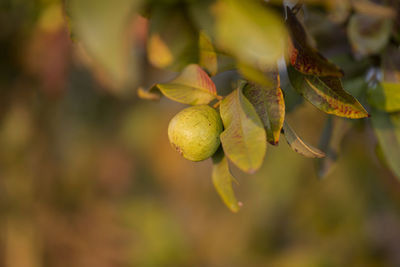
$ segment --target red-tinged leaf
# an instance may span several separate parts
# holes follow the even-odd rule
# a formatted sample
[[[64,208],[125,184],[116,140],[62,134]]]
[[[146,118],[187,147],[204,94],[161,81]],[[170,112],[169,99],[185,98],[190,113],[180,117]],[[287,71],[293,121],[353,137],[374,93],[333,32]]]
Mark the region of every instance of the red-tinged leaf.
[[[213,163],[212,176],[212,180],[215,188],[221,198],[227,207],[233,212],[238,212],[240,207],[239,203],[236,198],[232,186],[232,182],[236,180],[234,178],[231,174],[229,168],[228,161],[225,156],[223,151],[221,148],[212,156]]]
[[[332,76],[339,77],[343,76],[343,71],[337,66],[329,61],[308,43],[307,39],[307,35],[301,23],[297,19],[289,7],[287,7],[287,24],[291,34],[292,41],[289,45],[289,59],[292,66],[297,70],[305,74],[311,75],[324,76]]]
[[[216,92],[216,88],[214,84],[208,75],[199,66],[195,64],[191,64],[186,67],[178,77],[168,83],[164,83],[155,85],[165,96],[173,100],[181,103],[193,105],[208,104],[212,100],[218,97]]]
[[[242,83],[239,87],[230,94],[221,102],[220,109],[221,116],[225,129],[220,136],[221,142],[226,156],[238,167],[242,170],[249,173],[253,173],[261,167],[266,151],[266,134],[263,125],[258,116],[256,111],[249,101],[243,96],[242,90],[245,83]]]
[[[313,158],[321,158],[325,156],[325,153],[324,153],[318,149],[304,142],[293,130],[288,124],[285,120],[283,127],[284,135],[290,147],[296,152],[306,157]]]
[[[280,133],[283,125],[285,114],[285,105],[282,92],[280,88],[278,83],[271,87],[267,87],[259,85],[253,84],[249,84],[243,89],[243,93],[250,102],[253,105],[265,128],[267,133],[267,141],[275,146],[279,141]],[[276,73],[277,77],[279,75]],[[277,80],[279,81],[279,77]]]
[[[395,175],[400,179],[400,118],[400,113],[389,114],[381,111],[373,110],[372,113],[371,119],[375,134],[377,138],[388,165]]]
[[[321,77],[304,75],[297,71],[292,67],[288,67],[288,74],[292,85],[300,94],[312,104],[325,113],[332,114],[337,116],[356,119],[361,118],[368,117],[369,115],[360,103],[352,96],[345,91],[339,78],[335,77]]]

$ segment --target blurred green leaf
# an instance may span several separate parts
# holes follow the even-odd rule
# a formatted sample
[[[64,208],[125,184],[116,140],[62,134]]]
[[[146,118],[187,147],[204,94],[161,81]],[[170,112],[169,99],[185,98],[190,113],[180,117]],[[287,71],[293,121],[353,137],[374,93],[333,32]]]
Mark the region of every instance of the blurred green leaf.
[[[306,32],[303,27],[289,7],[286,7],[287,15],[287,24],[291,34],[292,40],[289,46],[290,62],[293,67],[300,72],[306,74],[310,75],[323,76],[332,76],[339,77],[343,76],[343,71],[337,66],[329,61],[308,43],[307,39],[308,39]]]
[[[71,32],[82,43],[84,47],[98,64],[109,74],[112,81],[119,87],[124,85],[134,72],[132,64],[129,60],[130,59],[129,46],[126,39],[126,32],[130,17],[137,6],[139,6],[141,1],[121,0],[112,1],[100,0],[69,0],[67,3],[67,9],[70,19]]]
[[[217,73],[218,69],[218,66],[217,55],[215,51],[214,47],[209,36],[203,31],[201,31],[199,37],[199,65],[203,67],[211,76],[213,76]]]
[[[338,116],[356,119],[359,118],[367,117],[368,113],[356,99],[345,91],[339,78],[333,77],[325,77],[307,76],[300,73],[292,67],[288,67],[288,74],[292,85],[302,96],[319,109],[324,112]]]
[[[328,10],[329,14],[329,19],[338,24],[344,23],[349,16],[351,12],[351,2],[348,0],[329,0],[324,2]]]
[[[343,82],[343,87],[347,89],[345,90],[350,94],[356,98],[362,98],[364,97],[368,87],[368,83],[365,78],[364,76],[356,76],[356,77],[349,79],[345,79]]]
[[[213,162],[212,179],[214,185],[216,190],[227,207],[233,212],[237,212],[240,208],[232,187],[232,182],[236,180],[234,178],[231,174],[229,168],[228,161],[225,156],[223,150],[220,148],[212,157]]]
[[[381,110],[388,112],[393,112],[400,111],[400,57],[399,48],[392,45],[389,45],[384,51],[381,56],[381,68],[376,70],[376,73],[374,78],[374,82],[370,84],[367,90],[368,96],[368,102],[374,107]]]
[[[178,77],[171,81],[167,83],[156,84],[155,86],[167,97],[173,100],[181,103],[193,105],[207,104],[213,99],[217,98],[216,88],[214,84],[210,78],[199,66],[195,64],[191,64],[186,67]]]
[[[367,15],[372,16],[387,18],[395,18],[396,16],[396,11],[394,7],[386,6],[379,4],[379,0],[378,3],[374,3],[373,1],[369,0],[362,0],[360,1],[352,1],[353,8],[354,8],[356,12]]]
[[[400,113],[389,114],[378,110],[373,110],[372,113],[371,119],[375,134],[376,135],[381,148],[385,156],[385,158],[389,166],[398,179],[400,179]]]
[[[188,4],[188,8],[189,14],[191,18],[194,22],[201,34],[208,37],[212,45],[212,50],[205,49],[205,53],[202,52],[202,47],[205,48],[204,44],[200,44],[200,56],[199,61],[202,66],[202,57],[207,55],[209,50],[209,56],[214,57],[213,52],[215,52],[217,59],[216,66],[216,72],[210,70],[214,67],[203,66],[212,76],[217,74],[228,70],[232,70],[236,68],[236,63],[234,58],[214,45],[215,41],[215,17],[213,14],[213,6],[216,2],[213,0],[204,0],[200,1],[190,1]],[[215,61],[213,59],[208,63],[215,64],[210,62]]]
[[[319,148],[326,152],[326,157],[318,159],[316,162],[317,166],[317,173],[319,178],[324,178],[332,169],[337,160],[339,154],[340,148],[340,144],[344,136],[348,131],[352,127],[349,121],[333,116],[329,116],[326,121],[320,140]]]
[[[215,36],[214,32],[215,18],[212,13],[212,7],[215,2],[214,0],[204,0],[200,1],[188,1],[188,12],[192,20],[198,29],[200,29],[210,36]]]
[[[368,99],[370,104],[376,108],[389,112],[394,112],[400,110],[400,83],[395,83],[383,82],[374,87],[369,89],[368,94]]]
[[[215,19],[215,37],[217,46],[223,50],[233,55],[237,60],[251,65],[256,64],[263,66],[269,66],[276,63],[277,60],[283,56],[285,49],[285,45],[287,36],[287,32],[280,18],[273,12],[257,1],[248,1],[220,0],[213,8]]]
[[[292,129],[285,120],[283,125],[283,129],[284,135],[290,147],[296,152],[306,157],[313,158],[320,158],[325,157],[325,153],[324,153],[318,149],[304,142]]]
[[[355,13],[357,14],[352,15],[348,24],[347,32],[349,39],[354,51],[362,55],[367,55],[377,53],[381,51],[385,47],[389,40],[390,35],[392,30],[392,23],[391,19],[378,17],[365,14],[359,14]]]
[[[383,72],[383,80],[384,82],[393,83],[400,83],[400,48],[394,45],[388,45],[385,49],[381,58],[382,62],[381,63],[381,68]]]
[[[147,45],[147,53],[150,63],[156,67],[161,68],[168,68],[179,71],[188,64],[197,62],[198,56],[198,45],[197,40],[198,36],[198,32],[187,18],[182,10],[162,5],[156,5],[151,14],[149,34]]]
[[[279,142],[280,133],[283,125],[285,114],[285,105],[282,91],[279,86],[279,82],[278,84],[275,83],[272,87],[268,87],[254,84],[249,84],[243,89],[243,93],[250,102],[254,107],[264,126],[266,130],[268,142],[274,145]],[[277,77],[278,75],[276,72],[275,74]]]
[[[252,105],[243,95],[242,90],[245,83],[241,83],[238,88],[229,95],[221,102],[220,111],[225,129],[220,136],[222,145],[225,153],[230,160],[242,170],[249,173],[253,173],[259,169],[263,161],[266,151],[266,134],[261,121]]]
[[[274,68],[267,68],[271,71],[264,71],[247,64],[238,62],[240,63],[237,64],[237,68],[240,74],[246,79],[252,82],[265,86],[270,87],[274,87],[275,84],[279,83],[278,79],[277,72],[276,67]]]

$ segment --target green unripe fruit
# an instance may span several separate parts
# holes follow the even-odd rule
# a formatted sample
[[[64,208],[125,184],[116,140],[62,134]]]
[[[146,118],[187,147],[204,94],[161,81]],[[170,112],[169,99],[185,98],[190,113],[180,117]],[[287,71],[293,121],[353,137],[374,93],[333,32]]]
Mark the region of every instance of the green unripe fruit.
[[[202,161],[212,156],[218,148],[220,144],[220,140],[219,136],[223,129],[221,118],[217,111],[208,105],[197,105],[185,109],[181,111],[173,117],[169,124],[168,131],[169,140],[173,147],[185,158],[192,161]]]

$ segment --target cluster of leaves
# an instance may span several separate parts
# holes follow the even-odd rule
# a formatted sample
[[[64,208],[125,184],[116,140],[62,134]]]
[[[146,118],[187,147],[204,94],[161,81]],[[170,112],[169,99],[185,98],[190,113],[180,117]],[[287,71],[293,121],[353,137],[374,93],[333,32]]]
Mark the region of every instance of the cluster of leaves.
[[[378,145],[376,149],[377,154],[384,164],[389,167],[399,180],[400,178],[400,72],[399,34],[400,4],[398,1],[388,1],[384,3],[376,4],[369,1],[360,1],[355,7],[356,12],[352,14],[347,25],[347,34],[355,55],[362,58],[369,57],[375,59],[376,63],[372,64],[366,71],[365,76],[367,101],[370,106],[372,128],[378,140]]]
[[[285,113],[292,108],[285,95],[289,95],[291,87],[317,108],[328,114],[351,119],[358,119],[370,116],[358,100],[344,90],[341,79],[345,73],[316,50],[310,37],[296,14],[302,10],[302,6],[287,7],[278,2],[222,0],[192,1],[144,1],[137,5],[142,15],[148,18],[149,26],[146,49],[148,61],[156,67],[180,72],[175,79],[156,84],[148,90],[138,89],[138,95],[145,99],[157,100],[163,95],[172,100],[189,105],[209,104],[218,109],[225,129],[220,136],[222,146],[213,157],[212,179],[216,189],[227,206],[235,213],[240,208],[232,189],[233,178],[229,170],[228,160],[245,173],[254,173],[262,166],[268,144],[277,145],[282,132],[293,150],[307,157],[320,158],[327,156],[325,161],[320,161],[321,168],[327,168],[336,155],[335,147],[340,143],[340,134],[333,135],[333,119],[328,120],[324,141],[321,146],[327,154],[301,140],[285,119]],[[391,65],[392,72],[385,70],[383,82],[379,80],[379,71],[373,72],[370,80],[369,103],[374,107],[372,121],[383,152],[391,168],[400,177],[400,142],[399,97],[400,91],[396,66]],[[356,54],[367,56],[381,51],[387,44],[392,31],[390,19],[376,19],[373,30],[365,32],[365,16],[354,13],[347,24],[349,39]],[[281,89],[280,80],[288,76],[291,86]],[[217,85],[221,79],[229,80],[222,85]],[[102,46],[93,42],[94,47]]]
[[[280,77],[277,61],[289,54],[290,64],[287,70],[294,88],[306,99],[318,108],[327,113],[349,118],[361,118],[369,116],[360,103],[343,89],[340,78],[343,74],[339,67],[331,63],[308,44],[306,33],[290,8],[286,8],[287,16],[287,27],[283,27],[283,23],[266,7],[261,5],[257,7],[255,3],[245,4],[234,1],[219,1],[216,6],[215,29],[211,36],[204,29],[199,29],[198,46],[199,60],[198,64],[191,64],[184,68],[180,75],[171,81],[157,84],[148,91],[140,90],[140,96],[154,99],[158,90],[165,96],[175,101],[189,105],[208,104],[215,100],[214,107],[218,107],[225,128],[220,136],[222,147],[213,157],[213,168],[212,177],[215,187],[228,207],[233,211],[237,211],[239,206],[232,189],[234,179],[230,173],[227,158],[242,171],[253,174],[261,167],[267,148],[267,142],[273,145],[278,145],[281,131],[283,132],[289,144],[295,151],[308,157],[317,158],[324,157],[324,153],[301,140],[285,120],[285,104],[284,97],[280,84]],[[215,85],[207,73],[214,75],[219,72],[218,63],[218,55],[229,56],[232,62],[229,68],[236,69],[239,73],[237,81],[233,83],[230,92],[225,96],[218,95]],[[158,37],[161,33],[150,32],[148,51],[150,61],[159,67],[166,67],[155,62],[155,59],[165,62],[162,58],[173,59],[167,51],[174,51]],[[255,28],[254,36],[242,37],[246,30],[230,28],[231,21],[237,23],[243,17],[245,28]],[[258,10],[261,14],[253,17],[247,10]],[[285,35],[287,28],[290,32],[290,39]],[[238,44],[237,40],[251,40]],[[264,38],[266,46],[260,46]],[[163,58],[162,49],[166,55]],[[276,27],[280,30],[275,33]]]

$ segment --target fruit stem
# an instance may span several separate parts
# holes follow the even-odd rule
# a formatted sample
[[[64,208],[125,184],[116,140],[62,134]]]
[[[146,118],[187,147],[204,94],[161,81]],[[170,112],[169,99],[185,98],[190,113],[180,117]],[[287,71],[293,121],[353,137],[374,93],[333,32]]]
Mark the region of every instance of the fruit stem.
[[[220,100],[213,105],[213,108],[218,108],[220,105],[222,99]]]

